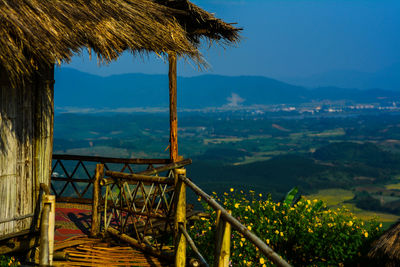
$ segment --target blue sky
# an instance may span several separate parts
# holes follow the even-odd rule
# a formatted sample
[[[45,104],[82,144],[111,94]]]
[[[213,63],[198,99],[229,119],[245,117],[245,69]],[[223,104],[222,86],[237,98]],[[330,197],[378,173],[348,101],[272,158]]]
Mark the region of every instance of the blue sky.
[[[195,3],[228,22],[237,22],[239,27],[243,27],[243,39],[238,47],[224,49],[216,47],[201,50],[212,68],[205,72],[199,72],[190,64],[182,62],[179,66],[179,75],[189,76],[207,73],[227,75],[258,75],[276,78],[289,77],[301,77],[336,70],[352,70],[366,72],[375,72],[400,62],[400,0],[262,0],[243,0],[239,1],[231,0],[194,0]],[[147,59],[134,58],[125,53],[118,61],[106,66],[98,67],[96,61],[90,61],[86,55],[74,58],[71,64],[65,65],[82,71],[102,75],[137,72],[144,73],[167,73],[167,64],[155,56],[151,56]]]

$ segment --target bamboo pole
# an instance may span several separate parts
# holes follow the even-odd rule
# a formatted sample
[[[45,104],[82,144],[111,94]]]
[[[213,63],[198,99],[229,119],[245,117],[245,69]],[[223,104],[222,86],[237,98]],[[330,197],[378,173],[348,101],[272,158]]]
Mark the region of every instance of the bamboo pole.
[[[194,242],[190,236],[187,232],[185,228],[181,225],[180,225],[179,229],[181,230],[184,235],[192,249],[195,253],[200,261],[203,267],[209,267],[208,263],[206,261],[199,251]]]
[[[173,185],[174,183],[174,179],[166,177],[157,176],[153,176],[137,174],[131,174],[119,172],[110,171],[106,171],[106,175],[112,178],[105,178],[101,179],[100,184],[103,186],[110,184],[116,183],[118,179],[119,180],[129,181],[140,182],[154,183],[167,184]]]
[[[95,178],[93,184],[93,193],[92,200],[93,198],[92,207],[92,222],[90,236],[94,237],[98,235],[100,231],[100,216],[99,212],[100,190],[100,181],[103,177],[104,169],[104,165],[102,164],[97,164],[96,167],[95,174]]]
[[[49,241],[49,217],[51,209],[51,204],[49,203],[45,203],[42,212],[40,230],[40,240],[39,261],[39,265],[42,266],[48,266],[50,263],[50,257],[49,259],[50,254]]]
[[[152,159],[130,158],[116,158],[108,157],[90,156],[74,155],[58,154],[54,154],[53,156],[53,160],[79,160],[89,162],[96,162],[104,164],[105,163],[111,163],[132,164],[137,164],[141,165],[152,164],[166,164],[170,163],[170,159]]]
[[[168,165],[157,167],[153,169],[145,170],[137,173],[135,174],[147,175],[151,175],[166,171],[174,169],[183,167],[192,163],[192,160],[190,159],[186,159],[180,161],[168,164]]]
[[[162,252],[152,247],[140,242],[137,240],[125,234],[121,233],[117,230],[111,227],[107,227],[107,232],[116,237],[130,244],[135,247],[140,249],[152,255],[165,259],[169,261],[172,261],[173,256],[167,253],[163,252]]]
[[[231,225],[227,222],[221,218],[221,210],[217,210],[217,220],[216,225],[217,223],[216,244],[214,262],[214,266],[223,267],[228,267],[229,265],[230,253],[231,231]],[[231,214],[230,210],[228,214]]]
[[[221,211],[221,218],[222,218],[231,224],[233,228],[234,228],[257,247],[268,259],[278,266],[289,267],[290,265],[275,252],[258,237],[250,231],[242,224],[235,218],[231,215],[217,202],[202,190],[195,184],[193,182],[183,175],[179,175],[179,180],[181,180],[213,208]]]
[[[49,216],[49,226],[48,230],[49,246],[49,262],[51,266],[53,262],[54,244],[55,224],[55,208],[56,200],[54,195],[45,195],[44,198],[44,204],[48,204],[51,206]]]
[[[175,262],[176,267],[186,266],[186,239],[183,233],[178,229],[182,226],[186,230],[186,188],[185,184],[182,180],[178,179],[175,188],[175,209],[174,228]],[[175,177],[182,175],[186,175],[186,169],[177,169],[174,171]]]
[[[170,118],[170,158],[172,162],[176,162],[178,157],[178,138],[177,134],[178,130],[177,121],[177,57],[175,52],[170,52],[168,57],[169,61],[169,96]]]

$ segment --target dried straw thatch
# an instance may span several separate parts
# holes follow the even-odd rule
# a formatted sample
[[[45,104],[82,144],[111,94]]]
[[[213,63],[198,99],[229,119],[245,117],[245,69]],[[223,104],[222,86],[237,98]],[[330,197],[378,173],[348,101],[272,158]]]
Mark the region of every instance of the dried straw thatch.
[[[230,24],[225,22],[190,2],[186,0],[151,0],[155,2],[177,10],[184,11],[175,15],[180,23],[187,32],[191,41],[197,44],[203,36],[204,37],[212,41],[222,42],[222,44],[229,44],[236,43],[239,39],[239,34],[240,28],[236,28]]]
[[[185,1],[143,0],[56,0],[0,0],[0,64],[14,81],[30,75],[39,64],[51,64],[69,60],[75,52],[79,52],[82,48],[86,47],[95,52],[99,60],[107,62],[117,58],[123,51],[128,50],[134,53],[140,53],[154,51],[159,54],[174,51],[179,55],[187,55],[198,62],[202,62],[200,54],[195,46],[202,35],[215,40],[221,39],[231,42],[237,41],[237,29],[215,18],[210,14],[192,4]]]
[[[400,222],[398,222],[390,228],[377,240],[372,244],[372,248],[368,254],[369,258],[378,262],[380,266],[400,266]]]

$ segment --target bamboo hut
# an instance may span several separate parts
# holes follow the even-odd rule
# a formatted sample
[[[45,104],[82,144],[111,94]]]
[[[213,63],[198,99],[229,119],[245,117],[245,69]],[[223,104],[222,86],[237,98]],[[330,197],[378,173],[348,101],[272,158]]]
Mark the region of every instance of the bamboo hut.
[[[54,77],[54,65],[69,61],[73,55],[86,48],[97,57],[100,62],[108,62],[118,58],[124,50],[137,54],[155,52],[162,55],[170,55],[171,137],[171,160],[177,160],[176,83],[176,55],[192,59],[200,65],[205,64],[197,48],[202,37],[225,44],[237,42],[239,29],[222,21],[193,4],[184,0],[169,1],[161,0],[110,0],[106,1],[94,0],[85,1],[77,0],[66,1],[62,0],[47,1],[39,0],[0,0],[0,156],[0,241],[35,230],[38,213],[40,184],[49,185],[52,155],[54,105],[53,101]]]
[[[400,222],[398,222],[392,226],[378,239],[372,244],[372,248],[368,254],[369,258],[381,266],[385,266],[389,267],[400,266]]]

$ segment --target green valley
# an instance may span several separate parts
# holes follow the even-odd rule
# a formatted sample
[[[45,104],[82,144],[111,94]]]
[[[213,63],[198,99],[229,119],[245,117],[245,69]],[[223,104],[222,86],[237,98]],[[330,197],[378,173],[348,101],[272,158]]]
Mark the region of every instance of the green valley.
[[[280,116],[273,114],[254,115],[241,112],[232,113],[181,113],[179,119],[179,154],[193,159],[193,164],[188,167],[188,176],[208,192],[223,193],[232,187],[244,190],[255,190],[264,194],[271,193],[273,199],[280,201],[293,186],[298,186],[301,194],[326,200],[328,205],[333,206],[344,204],[360,216],[367,218],[375,215],[387,223],[395,221],[400,211],[400,131],[400,115],[370,115],[326,117]],[[121,157],[153,158],[165,158],[169,156],[168,145],[168,114],[112,114],[90,115],[62,114],[55,117],[55,129],[54,152],[59,153]],[[193,201],[195,196],[189,196]]]

